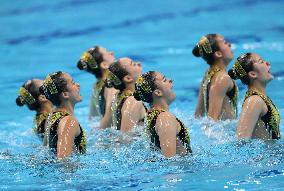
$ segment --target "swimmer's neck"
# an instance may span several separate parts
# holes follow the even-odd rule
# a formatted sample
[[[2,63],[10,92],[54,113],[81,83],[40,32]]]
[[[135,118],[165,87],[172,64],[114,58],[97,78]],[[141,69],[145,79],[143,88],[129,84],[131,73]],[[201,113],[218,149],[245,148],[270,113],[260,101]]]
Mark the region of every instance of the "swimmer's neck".
[[[105,81],[109,75],[109,71],[110,70],[106,69],[102,71],[102,75],[101,80]]]
[[[43,104],[37,111],[37,113],[48,113],[52,112],[52,105],[47,103],[45,104]]]
[[[58,107],[56,107],[55,111],[66,111],[68,114],[73,115],[74,113],[74,105],[68,102],[60,104]]]
[[[135,83],[136,82],[132,83],[125,84],[125,88],[124,91],[128,91],[126,90],[133,92],[135,91]]]
[[[153,101],[153,102],[151,106],[153,109],[161,109],[167,111],[169,110],[169,104],[164,100],[157,100]]]
[[[266,95],[266,86],[263,85],[259,83],[253,83],[249,86],[248,90],[251,91],[255,91],[260,93],[264,95]]]
[[[218,68],[222,71],[226,71],[227,69],[227,67],[229,63],[224,63],[226,62],[222,60],[218,60],[209,68]]]

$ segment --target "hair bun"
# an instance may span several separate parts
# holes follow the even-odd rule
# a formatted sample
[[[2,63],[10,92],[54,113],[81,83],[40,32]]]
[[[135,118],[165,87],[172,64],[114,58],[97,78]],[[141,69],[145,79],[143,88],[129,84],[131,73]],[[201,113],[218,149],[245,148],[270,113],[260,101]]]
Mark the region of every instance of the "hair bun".
[[[40,94],[45,95],[44,90],[44,86],[43,85],[39,87],[39,90]]]
[[[200,57],[201,56],[199,52],[198,46],[197,45],[193,48],[192,53],[195,57]]]
[[[134,98],[138,101],[141,101],[142,100],[138,92],[136,90],[133,94]]]
[[[81,70],[83,70],[84,69],[83,64],[81,60],[80,59],[77,63],[77,68]]]
[[[235,80],[239,79],[239,77],[236,72],[234,68],[233,68],[228,71],[228,75],[233,79]]]
[[[19,95],[16,99],[16,104],[21,107],[21,106],[25,105],[25,103],[22,97],[20,96]]]
[[[113,82],[108,78],[105,80],[105,84],[107,88],[113,88],[114,86]]]

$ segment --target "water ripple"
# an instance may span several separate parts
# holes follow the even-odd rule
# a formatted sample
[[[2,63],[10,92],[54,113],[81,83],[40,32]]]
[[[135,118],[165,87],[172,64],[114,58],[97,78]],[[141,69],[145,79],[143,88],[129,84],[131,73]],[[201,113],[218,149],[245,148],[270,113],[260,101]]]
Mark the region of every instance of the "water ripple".
[[[28,35],[16,38],[14,38],[6,40],[6,43],[11,45],[15,45],[31,41],[37,41],[41,42],[43,40],[49,40],[55,38],[60,38],[73,37],[101,32],[108,29],[119,28],[123,28],[141,24],[145,22],[158,22],[165,19],[173,18],[175,14],[169,13],[162,13],[160,14],[153,14],[144,16],[140,18],[135,19],[131,19],[125,20],[116,24],[111,25],[107,26],[93,26],[86,28],[78,30],[62,31],[64,30],[58,29],[56,30],[45,34],[37,35],[31,36],[33,35]]]

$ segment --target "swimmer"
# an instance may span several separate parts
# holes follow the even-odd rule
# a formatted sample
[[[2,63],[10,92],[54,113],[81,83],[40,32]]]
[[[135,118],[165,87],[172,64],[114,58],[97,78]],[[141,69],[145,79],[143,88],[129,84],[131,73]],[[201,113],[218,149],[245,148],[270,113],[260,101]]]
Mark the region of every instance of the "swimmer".
[[[237,128],[236,135],[238,139],[247,138],[274,139],[280,139],[280,131],[279,127],[280,121],[280,114],[277,108],[272,101],[266,94],[266,87],[269,82],[273,79],[273,75],[270,71],[270,63],[266,61],[257,54],[253,53],[246,53],[239,57],[231,70],[229,70],[229,75],[234,79],[240,79],[243,84],[247,85],[247,91],[245,95],[240,118]]]
[[[168,79],[162,74],[158,72],[150,71],[140,76],[137,81],[135,85],[135,91],[134,96],[137,100],[141,100],[150,104],[151,108],[147,112],[145,120],[146,128],[151,140],[152,146],[160,149],[163,155],[167,157],[171,157],[177,154],[184,155],[192,152],[190,145],[190,139],[188,131],[184,124],[173,114],[169,110],[169,105],[176,99],[176,95],[172,88],[173,88],[173,84],[172,80]]]
[[[40,88],[40,92],[42,93],[56,106],[52,113],[49,114],[46,124],[46,128],[45,139],[48,145],[56,155],[60,159],[67,157],[72,154],[73,151],[80,153],[86,153],[86,138],[83,130],[78,121],[74,115],[74,108],[76,104],[82,100],[80,93],[80,85],[77,83],[75,83],[71,76],[67,73],[59,71],[54,73],[47,76],[43,84]]]
[[[108,87],[113,87],[120,91],[116,95],[114,100],[112,104],[112,112],[113,116],[112,118],[113,122],[112,124],[117,130],[121,130],[123,132],[128,132],[132,131],[135,126],[143,123],[145,115],[146,110],[144,105],[142,101],[138,101],[133,97],[133,93],[135,89],[135,83],[142,70],[141,64],[139,62],[135,62],[129,58],[122,58],[112,63],[109,68],[110,74],[107,80]]]
[[[39,88],[43,83],[43,81],[39,79],[32,79],[27,81],[26,81],[19,90],[19,94],[16,100],[17,105],[20,106],[27,105],[28,108],[32,111],[36,111],[36,115],[34,119],[34,132],[41,138],[43,138],[45,130],[44,128],[45,122],[49,113],[52,111],[52,104],[44,95],[40,94],[39,89]]]
[[[198,101],[195,112],[195,117],[200,118],[198,117],[207,116],[211,118],[216,121],[218,120],[235,119],[237,114],[237,107],[238,89],[234,81],[231,79],[226,70],[230,62],[233,58],[233,53],[231,49],[231,45],[222,35],[216,34],[209,34],[202,37],[192,51],[193,55],[197,57],[201,57],[209,64],[209,68],[205,74],[201,83],[199,93]]]
[[[91,48],[87,51],[83,53],[80,59],[77,64],[77,66],[80,70],[84,70],[96,77],[97,81],[94,85],[90,101],[90,108],[89,119],[91,119],[95,116],[100,116],[100,123],[99,128],[104,129],[111,126],[111,104],[115,94],[118,92],[115,88],[109,88],[105,87],[105,81],[110,73],[108,69],[111,63],[115,61],[114,53],[109,51],[103,47],[99,46],[94,46],[96,47]]]

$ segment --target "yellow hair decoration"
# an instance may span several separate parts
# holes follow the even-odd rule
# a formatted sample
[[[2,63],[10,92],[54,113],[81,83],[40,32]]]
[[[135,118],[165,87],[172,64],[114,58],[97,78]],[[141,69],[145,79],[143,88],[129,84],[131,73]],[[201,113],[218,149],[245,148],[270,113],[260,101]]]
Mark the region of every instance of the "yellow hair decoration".
[[[88,52],[84,52],[80,59],[82,59],[80,60],[84,62],[82,63],[88,64],[86,65],[83,65],[84,70],[85,69],[87,69],[87,66],[88,65],[90,68],[90,69],[94,69],[98,68],[98,65],[93,56]]]
[[[209,41],[207,38],[208,37],[202,36],[200,40],[199,41],[197,46],[198,46],[199,53],[202,57],[203,55],[203,48],[206,54],[210,54],[212,53],[212,49]]]
[[[147,93],[150,93],[152,90],[149,83],[143,78],[144,77],[140,75],[137,80],[136,82],[137,86],[141,88],[141,89]]]
[[[46,95],[48,95],[50,94],[46,92],[47,90],[48,89],[51,95],[59,93],[58,92],[58,91],[55,84],[54,83],[51,77],[49,76],[51,75],[48,75],[45,80],[44,83],[44,88],[45,86],[44,90]]]
[[[36,102],[35,98],[23,87],[22,86],[19,90],[19,95],[23,98],[24,102],[30,105]]]
[[[114,74],[110,71],[109,72],[109,78],[108,76],[109,81],[113,83],[113,84],[117,86],[121,84],[122,83],[120,79]]]
[[[236,61],[236,62],[233,67],[234,67],[237,72],[239,73],[240,77],[243,77],[247,75],[246,71],[244,70],[240,62],[238,61]]]

